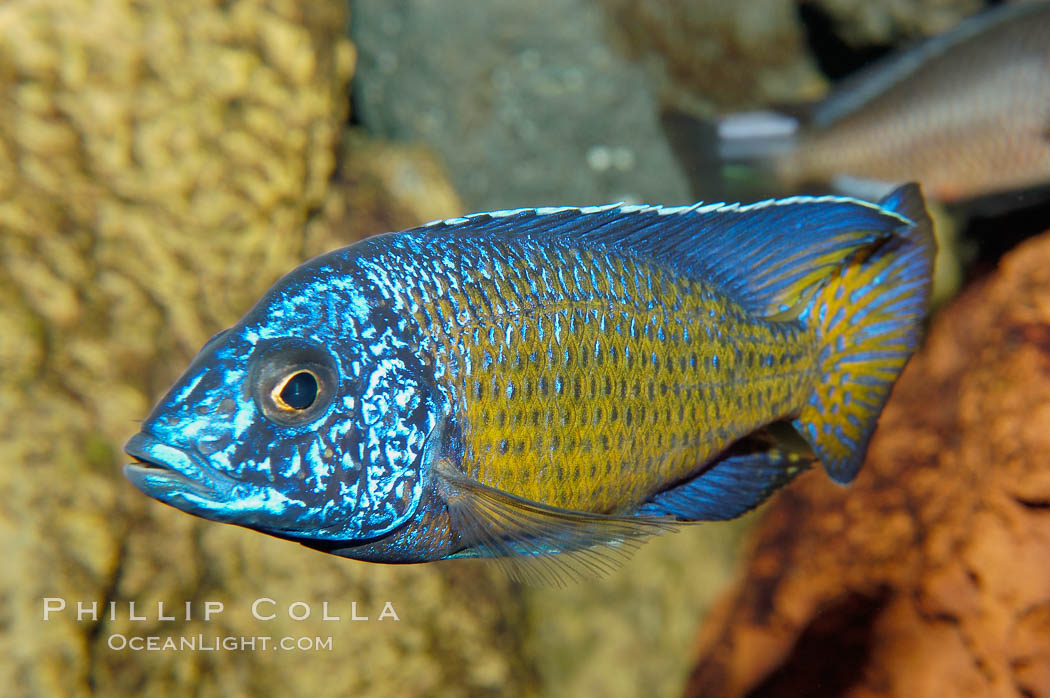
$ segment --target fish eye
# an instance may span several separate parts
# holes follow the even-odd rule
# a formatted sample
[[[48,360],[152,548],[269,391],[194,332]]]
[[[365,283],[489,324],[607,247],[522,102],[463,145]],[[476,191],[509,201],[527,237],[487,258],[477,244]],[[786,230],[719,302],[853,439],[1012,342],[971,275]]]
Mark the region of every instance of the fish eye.
[[[279,408],[290,410],[307,410],[314,402],[319,392],[319,382],[316,375],[311,370],[299,370],[285,377],[283,382],[277,384],[271,393],[271,398]]]
[[[338,383],[338,375],[335,361],[331,354],[322,346],[296,338],[284,338],[260,343],[250,360],[250,387],[254,400],[265,417],[278,424],[289,426],[304,425],[321,417],[333,400]]]

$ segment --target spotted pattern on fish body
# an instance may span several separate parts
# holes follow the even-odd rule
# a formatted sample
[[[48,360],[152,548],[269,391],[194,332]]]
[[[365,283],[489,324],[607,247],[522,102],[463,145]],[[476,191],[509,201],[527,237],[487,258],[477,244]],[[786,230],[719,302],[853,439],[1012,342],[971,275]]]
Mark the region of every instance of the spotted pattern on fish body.
[[[667,208],[623,205],[491,212],[373,238],[307,262],[280,280],[238,324],[212,339],[150,414],[125,449],[138,461],[125,471],[140,490],[198,516],[249,527],[343,556],[383,562],[414,562],[467,556],[550,563],[556,573],[601,572],[647,537],[668,530],[676,522],[729,519],[752,509],[818,458],[832,479],[845,484],[855,476],[892,383],[915,347],[928,296],[933,243],[918,187],[907,184],[878,205],[840,197],[803,197],[753,204]],[[789,421],[807,444],[802,454],[781,446],[776,432]]]
[[[466,274],[465,263],[481,253],[463,242],[458,264],[432,270],[427,281],[404,299],[427,336],[461,433],[463,472],[483,483],[527,499],[559,507],[602,512],[629,510],[668,481],[684,478],[738,437],[796,409],[798,397],[814,378],[816,338],[800,324],[758,320],[708,283],[675,277],[657,265],[599,255],[567,246],[541,246],[524,242],[493,256],[490,251]],[[400,260],[383,260],[377,263],[402,268]]]

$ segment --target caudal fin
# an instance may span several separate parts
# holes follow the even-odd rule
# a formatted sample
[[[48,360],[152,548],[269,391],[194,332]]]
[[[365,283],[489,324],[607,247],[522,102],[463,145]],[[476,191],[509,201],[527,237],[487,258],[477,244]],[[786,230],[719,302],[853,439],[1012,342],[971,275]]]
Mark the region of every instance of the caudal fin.
[[[831,479],[843,484],[850,482],[858,472],[883,407],[900,372],[917,347],[929,299],[936,245],[919,186],[909,183],[892,192],[879,203],[882,208],[903,218],[899,232],[869,254],[842,266],[821,291],[802,319],[815,324],[823,349],[821,357],[822,377],[793,424],[813,448]]]

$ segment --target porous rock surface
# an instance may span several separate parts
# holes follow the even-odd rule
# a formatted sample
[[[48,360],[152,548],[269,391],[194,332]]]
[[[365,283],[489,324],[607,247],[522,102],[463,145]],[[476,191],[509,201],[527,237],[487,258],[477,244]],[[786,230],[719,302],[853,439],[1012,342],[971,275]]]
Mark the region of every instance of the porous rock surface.
[[[345,35],[346,3],[261,0],[127,3],[117,0],[11,0],[0,6],[0,397],[0,684],[14,696],[455,695],[530,694],[536,684],[513,629],[524,610],[510,584],[487,568],[434,566],[402,569],[342,561],[247,530],[200,521],[146,498],[123,479],[121,447],[158,396],[210,335],[234,322],[276,278],[307,257],[371,234],[462,212],[441,168],[423,150],[342,140],[355,50]],[[212,645],[221,637],[331,638],[330,648],[307,651],[136,651],[119,648],[123,637],[193,638],[200,634]],[[62,598],[68,607],[43,621],[44,598]],[[99,605],[97,617],[77,616],[77,601]],[[224,612],[204,620],[206,602],[224,603]],[[401,620],[377,620],[388,600]],[[274,599],[260,607],[261,621],[250,612],[256,598]],[[341,621],[322,621],[324,601]]]
[[[698,639],[698,658],[686,696],[833,696],[841,698],[972,696],[1015,698],[1050,696],[1050,472],[1045,455],[1050,451],[1050,232],[1009,253],[995,274],[968,290],[935,318],[924,348],[908,365],[881,419],[864,468],[849,488],[836,487],[820,472],[809,473],[777,496],[759,525],[740,582],[705,623]]]

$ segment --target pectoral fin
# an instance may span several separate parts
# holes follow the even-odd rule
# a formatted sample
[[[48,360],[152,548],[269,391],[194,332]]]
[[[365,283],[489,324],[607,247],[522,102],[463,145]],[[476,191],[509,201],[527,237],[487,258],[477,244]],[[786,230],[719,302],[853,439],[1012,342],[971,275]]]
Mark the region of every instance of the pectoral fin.
[[[732,452],[690,480],[655,495],[640,508],[638,515],[648,517],[671,517],[682,522],[724,520],[736,518],[756,507],[799,474],[810,467],[816,458],[810,454],[799,453],[781,448],[771,448],[753,452]]]
[[[561,586],[567,583],[603,575],[621,565],[648,537],[676,529],[675,521],[657,516],[616,516],[561,509],[530,501],[484,485],[464,475],[446,460],[434,463],[434,473],[439,484],[439,491],[447,502],[452,527],[469,547],[452,556],[492,558],[514,579],[533,584]]]

